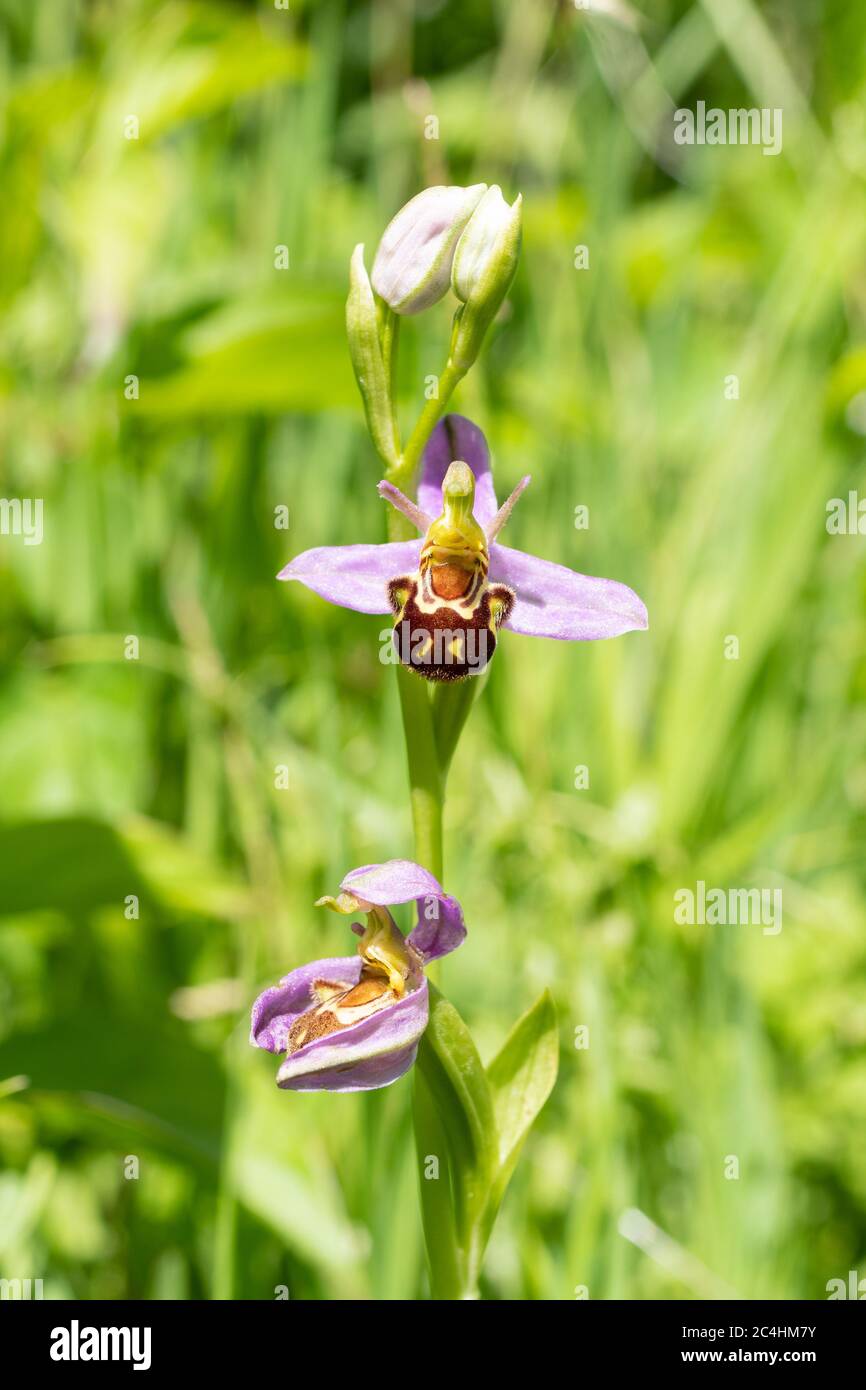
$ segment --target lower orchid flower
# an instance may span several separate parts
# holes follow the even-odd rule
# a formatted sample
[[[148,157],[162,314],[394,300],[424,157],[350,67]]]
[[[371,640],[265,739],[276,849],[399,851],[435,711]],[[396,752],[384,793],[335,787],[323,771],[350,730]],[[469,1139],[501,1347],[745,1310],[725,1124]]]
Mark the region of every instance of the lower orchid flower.
[[[285,1056],[276,1075],[278,1086],[293,1090],[359,1091],[386,1087],[401,1077],[414,1062],[419,1041],[428,1022],[428,990],[424,967],[460,946],[466,934],[461,907],[428,871],[412,861],[396,860],[352,870],[342,881],[338,898],[325,897],[317,903],[343,915],[366,914],[366,928],[355,922],[352,929],[361,937],[356,955],[321,959],[296,969],[259,996],[252,1008],[251,1044]],[[417,904],[418,922],[407,937],[401,933],[387,908],[411,901]]]
[[[297,580],[332,603],[368,614],[394,613],[393,643],[398,660],[429,680],[444,681],[482,673],[493,655],[500,627],[531,636],[580,641],[614,637],[648,625],[646,608],[638,596],[622,582],[583,575],[563,566],[499,544],[497,538],[530,479],[526,476],[501,508],[497,507],[488,449],[482,432],[466,418],[450,414],[436,427],[425,450],[417,506],[388,481],[379,483],[379,492],[423,534],[424,540],[314,548],[294,558],[277,576],[283,580]]]

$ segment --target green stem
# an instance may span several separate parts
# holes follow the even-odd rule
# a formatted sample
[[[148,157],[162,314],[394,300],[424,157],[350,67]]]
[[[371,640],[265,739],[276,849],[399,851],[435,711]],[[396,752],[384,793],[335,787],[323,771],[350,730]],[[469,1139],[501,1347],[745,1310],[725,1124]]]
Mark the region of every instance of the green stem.
[[[443,784],[432,717],[431,703],[423,678],[399,664],[396,669],[407,755],[416,859],[441,881],[443,873]]]
[[[461,1300],[477,1296],[473,1261],[463,1247],[458,1230],[458,1214],[455,1206],[461,1155],[452,1153],[444,1117],[440,1112],[441,1099],[437,1099],[440,1065],[426,1034],[420,1041],[414,1081],[413,1114],[423,1226],[433,1300]],[[437,689],[431,699],[424,679],[402,666],[396,668],[407,753],[416,860],[443,882],[443,811],[447,768],[474,699],[477,680],[471,679]],[[437,1177],[428,1179],[425,1169],[432,1156],[439,1161]]]
[[[396,370],[400,320],[397,314],[382,300],[377,295],[376,304],[379,325],[379,334],[384,367],[388,386],[388,395],[394,448],[394,452],[399,460],[401,453],[401,442],[396,407]],[[386,468],[390,466],[388,458],[383,458]]]
[[[443,882],[443,816],[447,771],[479,685],[476,678],[436,687],[432,694],[427,682],[416,673],[399,664],[396,673],[406,748],[416,860]],[[438,1060],[426,1036],[421,1038],[414,1080],[413,1113],[423,1226],[432,1296],[436,1301],[476,1297],[476,1281],[471,1260],[461,1244],[455,1203],[461,1155],[451,1153],[445,1121],[437,1098]],[[448,399],[440,391],[440,397],[419,421],[403,459],[414,473],[412,448],[416,449],[418,458]],[[411,529],[400,513],[389,514],[389,540],[406,540]],[[427,1179],[424,1169],[431,1156],[437,1157],[440,1166],[437,1179]]]
[[[414,1081],[413,1114],[423,1227],[433,1299],[449,1300],[463,1298],[465,1285],[453,1206],[446,1137],[434,1095],[425,1076],[426,1048],[422,1037]],[[396,668],[407,755],[416,860],[442,881],[443,875],[443,816],[444,788],[433,718],[432,703],[424,679],[401,665]],[[423,1169],[432,1155],[441,1163],[437,1179],[428,1181]]]
[[[411,482],[431,434],[439,421],[452,394],[465,374],[466,369],[460,368],[450,358],[439,380],[437,396],[427,401],[411,434],[397,466],[388,474],[390,481],[400,486],[406,486]]]

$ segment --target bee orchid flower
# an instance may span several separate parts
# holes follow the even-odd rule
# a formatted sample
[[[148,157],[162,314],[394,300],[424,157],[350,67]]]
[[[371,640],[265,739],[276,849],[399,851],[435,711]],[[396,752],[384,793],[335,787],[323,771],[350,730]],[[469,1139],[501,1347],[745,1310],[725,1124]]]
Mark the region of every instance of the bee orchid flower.
[[[425,451],[416,504],[389,482],[379,483],[379,494],[412,522],[424,538],[413,541],[312,548],[295,558],[277,575],[280,580],[297,580],[332,603],[368,614],[393,613],[393,649],[398,660],[431,681],[455,680],[482,673],[492,657],[500,628],[531,636],[571,641],[611,638],[648,625],[646,608],[638,596],[622,582],[583,575],[556,563],[499,544],[498,536],[531,478],[525,477],[502,507],[497,506],[487,442],[479,428],[463,417],[449,414],[435,429]]]
[[[461,905],[446,893],[433,875],[412,861],[394,860],[354,869],[341,881],[339,896],[322,898],[317,903],[343,915],[365,915],[366,925],[352,924],[360,939],[356,955],[319,959],[296,969],[259,996],[252,1008],[251,1044],[284,1056],[276,1077],[279,1087],[294,1090],[360,1091],[389,1086],[411,1067],[428,1020],[428,990],[424,967],[460,946],[466,934]],[[415,901],[419,921],[405,938],[388,910],[393,905]]]

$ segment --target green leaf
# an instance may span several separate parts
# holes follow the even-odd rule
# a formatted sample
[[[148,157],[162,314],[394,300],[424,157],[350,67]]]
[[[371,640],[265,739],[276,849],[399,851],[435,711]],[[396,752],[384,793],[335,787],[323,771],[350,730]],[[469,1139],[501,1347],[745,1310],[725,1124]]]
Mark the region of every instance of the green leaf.
[[[111,1133],[115,1143],[120,1133],[132,1144],[144,1136],[148,1144],[190,1160],[211,1162],[218,1152],[224,1104],[224,1078],[217,1057],[195,1045],[184,1026],[149,1009],[147,998],[135,1012],[105,999],[94,982],[89,1013],[79,1006],[66,1010],[56,1007],[49,1021],[39,1029],[17,1032],[0,1043],[0,1076],[26,1074],[32,1083],[24,1094],[31,1105],[69,1105],[76,1115],[76,1131]]]
[[[469,680],[438,683],[433,691],[432,702],[433,724],[443,781],[446,776],[464,726],[480,688],[483,677],[477,677]]]
[[[552,1090],[557,1075],[559,1042],[554,1004],[547,990],[515,1026],[485,1073],[470,1034],[455,1008],[431,985],[430,1021],[419,1048],[415,1095],[415,1116],[422,1208],[433,1295],[437,1299],[475,1297],[484,1251],[506,1188],[527,1133]],[[430,1179],[424,1172],[424,1163],[433,1154],[439,1159],[439,1177]]]
[[[549,991],[545,991],[536,1002],[516,1023],[498,1054],[488,1066],[487,1075],[492,1094],[499,1141],[499,1187],[501,1195],[514,1169],[522,1145],[530,1128],[553,1089],[558,1069],[559,1042],[555,1007]]]
[[[483,1248],[484,1215],[497,1168],[498,1155],[495,1120],[486,1074],[467,1027],[454,1007],[431,984],[429,1023],[419,1047],[415,1095],[415,1109],[422,1210],[434,1298],[458,1298],[474,1296]],[[439,1177],[427,1177],[423,1167],[431,1155],[439,1160]]]
[[[430,984],[430,1016],[421,1047],[427,1059],[425,1075],[437,1101],[442,1105],[450,1135],[457,1145],[467,1164],[480,1174],[492,1172],[496,1163],[495,1121],[490,1091],[484,1069],[468,1029],[454,1006]]]
[[[439,1110],[425,1076],[429,1066],[420,1058],[414,1074],[413,1111],[422,1216],[433,1297],[439,1299],[461,1298],[464,1287],[464,1278],[460,1239],[456,1230],[453,1194],[455,1177],[453,1164],[439,1118]],[[438,1159],[438,1176],[428,1175],[427,1165],[431,1157]]]

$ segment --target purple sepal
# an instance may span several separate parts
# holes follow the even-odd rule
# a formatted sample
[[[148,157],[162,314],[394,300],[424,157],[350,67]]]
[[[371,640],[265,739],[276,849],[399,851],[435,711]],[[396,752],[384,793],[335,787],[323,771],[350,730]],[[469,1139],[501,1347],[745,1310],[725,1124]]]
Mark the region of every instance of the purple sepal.
[[[490,581],[506,583],[516,594],[514,606],[505,625],[508,629],[526,635],[564,640],[583,641],[615,637],[628,631],[648,628],[647,611],[642,601],[628,586],[618,581],[584,575],[560,565],[495,543],[491,550]]]
[[[387,589],[390,580],[417,570],[420,558],[421,540],[383,544],[362,544],[334,547],[319,547],[305,551],[287,564],[276,577],[281,580],[297,580],[333,604],[368,614],[383,614],[391,612]]]
[[[623,582],[584,575],[561,565],[494,543],[490,550],[490,582],[505,582],[515,593],[514,607],[504,627],[525,635],[563,640],[586,641],[613,637],[648,626],[647,610],[639,597]],[[330,602],[367,614],[388,614],[391,610],[387,593],[389,581],[416,572],[423,543],[419,540],[379,545],[356,545],[310,549],[291,561],[277,577],[298,580]],[[436,427],[425,451],[417,499],[423,511],[437,518],[442,512],[441,485],[448,467],[454,459],[461,459],[471,467],[476,479],[475,518],[485,527],[496,514],[497,506],[487,446],[482,432],[469,419],[449,414]]]
[[[443,510],[442,484],[451,461],[460,460],[468,464],[475,476],[476,484],[474,515],[481,526],[485,527],[496,514],[497,508],[489,450],[483,433],[470,419],[450,413],[436,426],[424,451],[421,476],[418,488],[418,502],[421,508],[435,518],[440,516]]]
[[[462,910],[458,901],[445,893],[438,881],[430,872],[412,861],[392,860],[385,863],[364,866],[348,873],[340,885],[341,890],[352,894],[365,902],[386,907],[411,901],[417,902],[418,922],[407,938],[425,963],[446,955],[458,947],[467,935]]]

